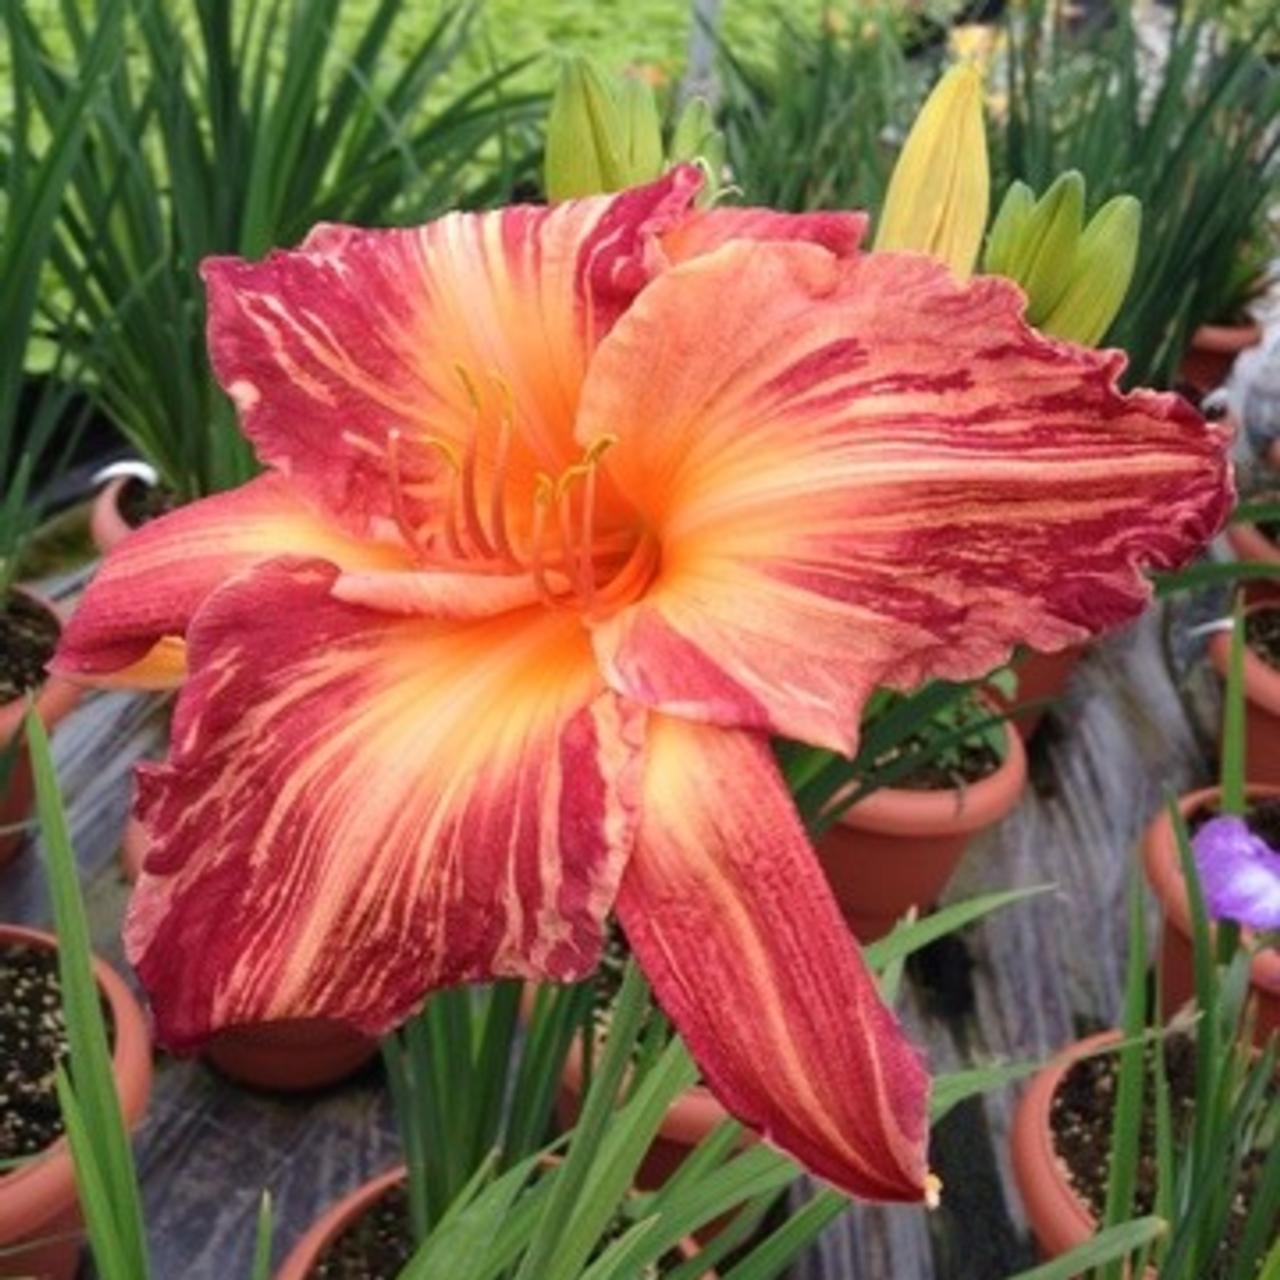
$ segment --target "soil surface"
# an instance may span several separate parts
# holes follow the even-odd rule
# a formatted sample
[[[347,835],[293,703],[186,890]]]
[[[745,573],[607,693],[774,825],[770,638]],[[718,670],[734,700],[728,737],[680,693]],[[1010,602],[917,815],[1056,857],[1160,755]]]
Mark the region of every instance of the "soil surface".
[[[396,1280],[414,1252],[407,1193],[402,1185],[390,1189],[365,1213],[353,1223],[326,1248],[311,1273],[317,1280]]]
[[[1273,668],[1280,669],[1280,607],[1255,610],[1247,615],[1245,621],[1245,636],[1249,648]]]
[[[58,1061],[65,1061],[67,1050],[65,1024],[63,1019],[56,953],[48,949],[23,945],[0,945],[0,1162],[37,1155],[63,1133],[55,1086],[55,1069]],[[0,1180],[7,1170],[0,1168]]]
[[[973,739],[951,748],[944,755],[919,766],[906,776],[893,784],[897,788],[915,791],[929,791],[952,790],[976,783],[996,773],[1002,764],[1002,757],[989,743],[980,739]],[[916,749],[928,745],[924,740],[908,739],[909,749]]]
[[[388,1190],[375,1205],[332,1242],[321,1256],[311,1274],[314,1280],[396,1280],[414,1252],[407,1192],[402,1185]],[[681,1259],[678,1254],[662,1259],[657,1269],[650,1269],[637,1276],[635,1280],[654,1280],[670,1271]],[[609,1243],[623,1234],[629,1224],[622,1216],[605,1233],[604,1242]]]
[[[1245,815],[1245,821],[1250,830],[1273,848],[1280,849],[1280,797],[1253,804]],[[1188,821],[1189,832],[1193,835],[1210,820],[1219,814],[1216,807],[1205,807],[1193,814]]]
[[[42,684],[46,676],[45,666],[52,657],[60,635],[60,624],[52,613],[33,599],[18,592],[10,592],[0,612],[0,704],[10,702]]]
[[[1052,1100],[1051,1119],[1055,1151],[1066,1166],[1072,1186],[1098,1219],[1105,1214],[1111,1134],[1120,1061],[1117,1054],[1102,1054],[1075,1063],[1066,1073]],[[1182,1036],[1165,1040],[1166,1076],[1169,1082],[1172,1118],[1176,1135],[1187,1132],[1195,1107],[1195,1046],[1190,1037]],[[1255,1150],[1245,1159],[1224,1238],[1213,1268],[1202,1280],[1221,1280],[1229,1274],[1230,1260],[1240,1241],[1253,1197],[1263,1171],[1265,1151]],[[1136,1188],[1136,1214],[1153,1213],[1158,1180],[1154,1115],[1146,1114],[1142,1126]],[[1149,1053],[1148,1070],[1153,1066]]]
[[[1246,815],[1246,823],[1252,832],[1261,838],[1272,848],[1280,849],[1280,797],[1254,805]]]
[[[1272,521],[1261,521],[1256,525],[1260,532],[1274,544],[1280,545],[1280,522]],[[1280,501],[1280,493],[1267,493],[1258,496],[1258,501]]]
[[[173,510],[176,505],[173,495],[166,489],[157,485],[150,485],[137,477],[129,477],[119,494],[118,507],[122,517],[129,526],[135,529],[152,520]]]

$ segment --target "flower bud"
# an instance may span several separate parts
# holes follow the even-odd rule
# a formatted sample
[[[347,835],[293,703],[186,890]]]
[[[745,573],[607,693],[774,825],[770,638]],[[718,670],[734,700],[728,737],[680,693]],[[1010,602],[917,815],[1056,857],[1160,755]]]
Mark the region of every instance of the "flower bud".
[[[617,190],[624,187],[629,136],[615,86],[594,61],[584,56],[573,56],[564,61],[550,108],[547,130],[544,184],[548,199],[554,201]]]
[[[1008,189],[989,232],[983,263],[984,271],[989,274],[1009,276],[1015,250],[1025,232],[1028,221],[1036,203],[1034,193],[1029,186],[1020,181],[1014,181]]]
[[[893,171],[875,240],[876,250],[905,250],[931,254],[946,263],[960,279],[972,274],[986,225],[989,203],[989,173],[982,105],[982,76],[971,66],[955,66],[937,84],[918,115]]]
[[[1034,206],[1013,246],[1007,275],[1021,284],[1028,296],[1027,317],[1032,324],[1039,325],[1063,296],[1071,280],[1071,270],[1083,228],[1085,189],[1083,175],[1073,170],[1059,176]]]
[[[653,90],[648,82],[636,76],[630,75],[621,78],[618,87],[618,100],[623,125],[624,187],[654,180],[663,172],[664,158],[661,122]]]
[[[716,127],[712,110],[704,98],[693,98],[686,105],[677,120],[668,154],[669,164],[694,163],[703,169],[705,180],[698,196],[698,204],[713,204],[721,190],[726,159],[724,136]]]
[[[1048,334],[1093,347],[1101,341],[1123,303],[1133,276],[1138,254],[1142,213],[1140,202],[1132,196],[1120,195],[1107,202],[1094,216],[1082,234],[1072,267],[1067,289],[1039,327]]]

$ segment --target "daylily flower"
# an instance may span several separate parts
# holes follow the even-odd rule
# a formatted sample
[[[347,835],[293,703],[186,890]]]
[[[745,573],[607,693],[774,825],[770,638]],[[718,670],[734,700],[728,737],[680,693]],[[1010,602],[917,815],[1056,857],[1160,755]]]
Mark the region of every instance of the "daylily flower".
[[[1207,911],[1210,917],[1234,921],[1258,931],[1280,930],[1280,853],[1253,832],[1242,818],[1224,815],[1206,822],[1194,836],[1192,846]]]
[[[880,1000],[819,869],[770,751],[771,734],[853,751],[862,703],[873,689],[984,675],[1021,642],[1048,651],[1136,615],[1150,594],[1139,568],[1180,565],[1218,529],[1231,502],[1223,439],[1177,397],[1114,388],[1123,360],[1043,339],[1023,324],[1017,288],[992,278],[962,284],[925,256],[857,252],[864,217],[691,209],[699,175],[684,166],[649,187],[559,205],[447,217],[415,231],[320,227],[298,251],[206,262],[213,361],[267,472],[240,490],[196,503],[134,533],[106,562],[67,631],[55,669],[90,679],[145,675],[152,646],[185,637],[187,667],[167,762],[141,769],[139,810],[152,844],[127,922],[127,950],[150,994],[161,1040],[187,1050],[227,1024],[328,1016],[379,1034],[405,1018],[435,986],[502,975],[577,980],[597,964],[606,916],[614,909],[657,995],[725,1106],[822,1176],[861,1196],[917,1201],[926,1194],[927,1078],[919,1057]]]

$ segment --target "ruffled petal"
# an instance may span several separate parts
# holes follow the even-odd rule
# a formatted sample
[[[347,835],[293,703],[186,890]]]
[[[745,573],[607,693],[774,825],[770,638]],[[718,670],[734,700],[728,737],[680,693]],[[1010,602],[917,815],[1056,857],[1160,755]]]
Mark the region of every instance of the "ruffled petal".
[[[664,253],[673,264],[712,252],[732,240],[813,243],[842,258],[854,255],[862,242],[868,223],[867,215],[861,212],[820,212],[793,214],[757,207],[721,207],[697,212],[663,236],[661,242]]]
[[[357,533],[408,520],[427,542],[436,534],[452,476],[447,452],[463,458],[474,445],[478,485],[485,489],[496,475],[516,507],[528,506],[537,469],[555,474],[576,459],[572,420],[587,362],[595,345],[664,262],[654,239],[685,216],[701,178],[688,166],[647,187],[547,207],[515,206],[487,214],[451,214],[420,228],[389,231],[323,226],[297,251],[274,253],[261,262],[215,257],[202,265],[209,292],[210,346],[218,377],[239,408],[244,429],[265,461],[286,472]]]
[[[584,387],[578,432],[587,441],[606,429],[618,439],[601,465],[661,544],[661,568],[644,597],[596,625],[596,645],[611,686],[653,708],[716,723],[762,729],[848,751],[855,741],[860,706],[873,686],[914,687],[930,677],[972,679],[1000,665],[1019,642],[1047,652],[1136,616],[1150,595],[1142,570],[1179,566],[1207,542],[1225,518],[1231,498],[1224,433],[1207,426],[1180,397],[1115,389],[1123,358],[1044,339],[1023,323],[1020,291],[994,278],[958,285],[944,268],[923,257],[869,253],[842,261],[814,246],[734,244],[666,273],[648,287],[600,347]]]
[[[66,628],[50,669],[58,674],[95,683],[145,688],[169,686],[181,680],[183,665],[181,638],[204,599],[231,577],[264,560],[289,553],[324,558],[343,568],[386,571],[409,566],[409,555],[398,545],[355,539],[310,506],[282,476],[268,473],[233,491],[200,500],[145,525],[120,543],[103,562]]]
[[[569,981],[589,972],[598,959],[602,927],[632,843],[644,714],[603,689],[580,624],[572,616],[539,608],[463,625],[376,612],[332,597],[337,570],[321,561],[278,560],[249,573],[208,601],[188,635],[192,674],[180,697],[169,761],[140,771],[139,812],[152,842],[125,927],[128,953],[151,997],[160,1040],[183,1051],[225,1026],[299,1017],[338,1019],[374,1036],[403,1020],[435,986],[510,974]]]
[[[656,715],[648,739],[641,824],[617,905],[626,936],[665,1011],[679,1029],[713,1092],[732,1113],[812,1170],[852,1194],[875,1199],[917,1201],[925,1197],[928,1079],[920,1059],[883,1003],[845,925],[763,740],[754,734],[692,725]]]

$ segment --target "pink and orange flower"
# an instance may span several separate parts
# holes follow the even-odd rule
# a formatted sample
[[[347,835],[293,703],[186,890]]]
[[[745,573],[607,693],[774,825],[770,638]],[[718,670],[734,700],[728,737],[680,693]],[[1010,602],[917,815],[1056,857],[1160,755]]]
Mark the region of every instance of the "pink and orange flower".
[[[611,910],[712,1088],[734,1113],[822,1176],[860,1196],[916,1201],[926,1193],[927,1076],[846,931],[770,753],[771,734],[852,752],[863,702],[873,689],[983,676],[1023,643],[1050,650],[1137,615],[1150,593],[1140,571],[1183,564],[1224,520],[1230,498],[1223,439],[1177,397],[1115,389],[1123,358],[1044,339],[1024,324],[1019,290],[993,278],[961,283],[925,256],[858,252],[864,217],[692,209],[699,177],[685,168],[620,195],[446,218],[412,231],[319,227],[298,251],[206,262],[213,362],[267,471],[247,486],[181,510],[135,533],[105,563],[66,634],[55,669],[97,682],[161,683],[186,668],[168,761],[141,769],[139,810],[152,844],[127,922],[128,951],[150,993],[162,1041],[189,1050],[226,1025],[322,1015],[380,1034],[409,1015],[433,987],[503,974],[569,981],[592,971]]]

